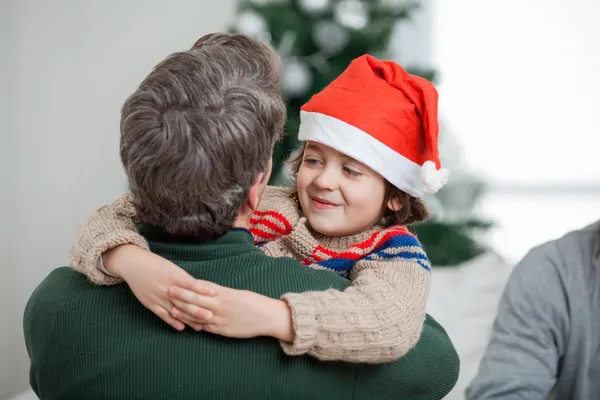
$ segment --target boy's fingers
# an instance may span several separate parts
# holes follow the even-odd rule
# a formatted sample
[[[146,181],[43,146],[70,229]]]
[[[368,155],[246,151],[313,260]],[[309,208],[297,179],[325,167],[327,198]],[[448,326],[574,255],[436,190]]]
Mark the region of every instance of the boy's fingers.
[[[211,282],[192,278],[190,279],[185,279],[182,283],[181,281],[179,285],[183,288],[204,296],[215,296],[217,292],[217,285]]]
[[[201,307],[196,306],[196,305],[181,301],[177,299],[173,299],[172,301],[175,307],[170,312],[179,319],[182,319],[194,323],[208,323],[212,318],[213,314],[211,311]]]
[[[202,331],[203,327],[202,324],[194,323],[190,323],[190,325],[194,330],[200,332],[198,331]]]
[[[168,292],[172,302],[175,299],[182,302],[189,303],[198,307],[203,308],[208,310],[212,310],[216,308],[218,303],[216,299],[213,297],[202,295],[190,290],[188,290],[178,287],[171,287]]]
[[[172,317],[166,309],[156,304],[151,310],[153,312],[160,318],[175,329],[179,331],[183,330],[185,327],[184,323]]]
[[[182,311],[175,307],[173,307],[171,314],[175,315],[177,319],[183,322],[184,324],[189,326],[193,328],[198,326],[202,326],[202,324],[198,322],[192,317],[186,314]]]

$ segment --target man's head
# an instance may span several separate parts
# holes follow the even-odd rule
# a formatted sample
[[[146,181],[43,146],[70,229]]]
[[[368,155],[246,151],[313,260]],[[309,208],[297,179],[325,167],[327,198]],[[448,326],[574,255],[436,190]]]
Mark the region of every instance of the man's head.
[[[202,239],[215,238],[227,232],[242,209],[256,207],[269,174],[273,145],[281,137],[285,120],[285,106],[280,95],[280,59],[270,46],[245,36],[219,33],[207,35],[199,39],[189,51],[174,53],[158,64],[122,107],[121,126],[121,157],[135,201],[137,214],[142,222],[158,227],[173,235]]]

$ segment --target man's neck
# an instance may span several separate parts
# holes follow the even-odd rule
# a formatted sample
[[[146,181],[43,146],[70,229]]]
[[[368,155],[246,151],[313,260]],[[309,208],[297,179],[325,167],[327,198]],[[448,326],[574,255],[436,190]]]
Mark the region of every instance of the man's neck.
[[[232,225],[232,228],[242,228],[248,230],[249,230],[251,225],[250,223],[251,213],[249,216],[248,213],[243,212],[239,212],[241,213],[237,216]]]

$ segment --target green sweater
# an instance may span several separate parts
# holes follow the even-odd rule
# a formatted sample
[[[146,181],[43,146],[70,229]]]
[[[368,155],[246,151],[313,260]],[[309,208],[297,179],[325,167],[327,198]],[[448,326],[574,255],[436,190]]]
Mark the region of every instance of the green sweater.
[[[380,365],[322,362],[307,356],[290,357],[283,353],[276,339],[264,337],[246,340],[232,339],[191,330],[175,331],[140,304],[125,284],[108,287],[96,286],[74,270],[65,267],[54,270],[34,291],[25,309],[24,322],[25,339],[31,363],[30,384],[40,399],[195,399],[328,399],[442,399],[457,381],[459,361],[453,345],[441,326],[428,316],[419,343],[409,354],[396,362]],[[149,240],[152,251],[171,260],[196,277],[234,288],[250,290],[276,298],[287,292],[346,288],[350,283],[332,272],[307,269],[291,258],[270,258],[254,247],[252,237],[247,231],[236,229],[215,241],[200,244],[177,242],[147,227],[140,232]]]

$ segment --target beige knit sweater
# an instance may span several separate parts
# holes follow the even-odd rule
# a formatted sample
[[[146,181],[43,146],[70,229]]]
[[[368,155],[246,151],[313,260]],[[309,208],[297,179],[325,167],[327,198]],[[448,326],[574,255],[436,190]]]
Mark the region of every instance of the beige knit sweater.
[[[403,227],[384,228],[376,227],[362,234],[349,237],[326,237],[312,230],[298,208],[292,189],[269,187],[265,192],[260,208],[252,219],[252,232],[258,245],[266,254],[274,257],[292,256],[311,268],[332,269],[352,279],[352,285],[343,292],[332,290],[319,292],[289,293],[281,297],[291,308],[295,338],[293,343],[280,342],[283,349],[289,355],[309,354],[323,360],[377,363],[388,362],[404,355],[418,342],[425,317],[429,285],[429,263],[421,246]],[[95,210],[78,228],[70,256],[73,268],[87,275],[94,283],[106,285],[119,283],[120,279],[108,276],[97,268],[97,262],[102,253],[119,245],[130,243],[148,250],[148,244],[136,230],[136,218],[131,194],[127,193],[114,202]]]

